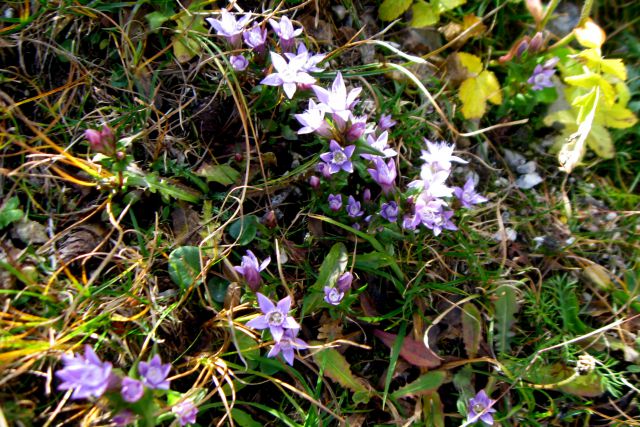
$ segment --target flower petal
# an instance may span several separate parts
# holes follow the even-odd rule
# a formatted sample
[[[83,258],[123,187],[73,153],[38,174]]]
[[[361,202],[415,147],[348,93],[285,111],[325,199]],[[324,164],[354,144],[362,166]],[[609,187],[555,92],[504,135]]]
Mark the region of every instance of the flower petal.
[[[261,310],[265,315],[275,310],[276,307],[274,303],[264,295],[258,292],[256,294],[259,306]]]

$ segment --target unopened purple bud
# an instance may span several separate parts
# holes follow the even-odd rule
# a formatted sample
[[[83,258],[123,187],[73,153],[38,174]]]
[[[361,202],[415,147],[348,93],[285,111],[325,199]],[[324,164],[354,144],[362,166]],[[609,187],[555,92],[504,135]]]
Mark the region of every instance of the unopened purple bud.
[[[371,192],[369,188],[365,188],[363,192],[363,202],[366,203],[370,202],[371,200]]]
[[[520,57],[521,56],[526,52],[529,47],[529,44],[527,40],[522,40],[518,45],[517,49],[516,50],[516,56]]]
[[[248,67],[249,63],[247,59],[242,55],[234,55],[229,58],[229,62],[230,62],[234,70],[239,72],[244,70]]]
[[[364,133],[366,129],[366,122],[357,122],[353,124],[352,124],[346,134],[346,137],[347,141],[352,142],[358,140]]]
[[[392,119],[390,115],[382,115],[379,121],[378,126],[381,132],[383,132],[388,129],[394,126],[397,122]]]
[[[336,288],[341,292],[346,292],[350,290],[353,279],[353,276],[351,272],[344,272],[338,279],[336,283]]]
[[[108,155],[112,155],[115,150],[115,137],[111,129],[105,124],[101,131],[90,129],[85,130],[84,136],[88,141],[92,151]]]
[[[320,185],[320,178],[314,175],[309,178],[309,182],[310,186],[314,189],[318,189]]]
[[[531,40],[529,44],[529,51],[534,53],[539,51],[542,49],[544,41],[542,32],[537,32]]]

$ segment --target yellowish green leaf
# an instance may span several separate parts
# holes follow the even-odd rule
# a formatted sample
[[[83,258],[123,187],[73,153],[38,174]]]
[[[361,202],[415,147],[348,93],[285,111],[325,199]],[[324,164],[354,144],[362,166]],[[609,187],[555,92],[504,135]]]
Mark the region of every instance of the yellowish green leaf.
[[[567,77],[563,80],[568,84],[574,86],[586,88],[591,88],[599,84],[599,83],[602,78],[599,74],[594,73],[590,71],[588,71],[583,74]]]
[[[585,143],[600,157],[606,159],[614,158],[615,152],[614,144],[609,133],[605,127],[593,124]]]
[[[355,376],[351,371],[350,365],[344,357],[336,350],[332,348],[325,348],[313,354],[313,358],[320,369],[323,370],[324,374],[340,385],[351,390],[356,393],[360,393],[368,396],[372,395],[372,391],[371,387],[366,385],[367,384],[364,379]]]
[[[417,28],[421,27],[430,26],[437,24],[440,18],[440,13],[438,9],[431,4],[420,0],[413,4],[412,9],[413,19],[412,17],[411,26]]]
[[[466,3],[466,0],[441,0],[438,2],[440,10],[443,12],[451,10]]]
[[[486,98],[481,95],[482,88],[478,83],[477,78],[473,77],[466,80],[460,85],[459,92],[459,97],[462,103],[462,107],[461,110],[464,117],[468,119],[477,118],[481,118],[484,114],[486,110]]]
[[[630,92],[627,86],[624,82],[618,82],[614,85],[617,93],[618,100],[617,104],[623,107],[627,107],[626,106],[631,97]]]
[[[601,61],[601,68],[603,72],[613,75],[619,79],[623,81],[627,79],[627,72],[626,68],[622,59],[606,59]]]
[[[483,67],[480,58],[474,55],[467,53],[463,52],[459,52],[457,55],[460,62],[469,72],[476,75],[481,72]]]
[[[600,48],[606,39],[606,34],[593,20],[589,19],[580,27],[575,27],[574,32],[576,38],[581,45],[588,48]]]
[[[596,88],[591,91],[594,99],[584,103],[581,109],[582,117],[578,114],[578,129],[575,133],[571,134],[558,153],[558,160],[560,164],[560,170],[569,173],[581,162],[586,150],[586,141],[592,130],[595,115],[598,105],[600,89]]]
[[[611,107],[603,111],[604,123],[605,126],[620,129],[624,129],[633,126],[639,121],[633,112],[619,104],[616,104]]]
[[[413,1],[414,0],[384,0],[379,9],[379,16],[381,20],[386,21],[390,21],[396,19],[410,7]]]
[[[494,104],[498,105],[502,103],[502,94],[499,83],[493,72],[485,70],[478,75],[477,80],[479,85],[482,89],[482,93],[484,97]]]

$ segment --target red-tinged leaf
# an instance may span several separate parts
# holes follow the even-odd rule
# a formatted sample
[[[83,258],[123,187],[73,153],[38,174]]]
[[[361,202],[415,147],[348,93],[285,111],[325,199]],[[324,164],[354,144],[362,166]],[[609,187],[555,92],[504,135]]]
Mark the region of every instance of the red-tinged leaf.
[[[430,368],[438,367],[441,363],[441,359],[432,351],[426,348],[424,344],[409,337],[405,337],[400,350],[400,356],[408,362],[415,366]],[[392,348],[396,339],[397,335],[378,330],[374,330],[374,335],[378,337],[384,344],[390,348]]]

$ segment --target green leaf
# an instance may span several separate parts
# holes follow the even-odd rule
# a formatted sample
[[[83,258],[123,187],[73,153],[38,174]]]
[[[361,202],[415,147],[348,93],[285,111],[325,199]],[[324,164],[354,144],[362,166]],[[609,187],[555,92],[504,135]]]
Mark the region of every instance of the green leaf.
[[[386,21],[390,21],[396,19],[410,7],[413,1],[414,0],[384,0],[379,9],[379,16],[381,20]]]
[[[501,285],[495,292],[497,297],[494,301],[495,321],[496,332],[495,336],[498,353],[503,353],[508,351],[510,347],[510,339],[513,334],[511,329],[515,322],[515,314],[518,310],[515,291],[511,286],[505,285]]]
[[[228,230],[231,237],[236,240],[238,244],[243,246],[248,244],[255,239],[257,233],[257,229],[259,221],[255,215],[246,215],[237,220],[230,225]]]
[[[314,360],[323,373],[323,374],[342,386],[349,389],[357,394],[357,398],[365,404],[373,394],[371,387],[364,380],[352,374],[349,363],[338,351],[332,348],[325,348],[313,354]]]
[[[173,12],[169,11],[164,13],[159,11],[155,11],[150,13],[145,16],[145,18],[149,24],[149,31],[154,32],[167,21],[172,18]]]
[[[435,7],[431,4],[424,1],[418,0],[412,7],[413,17],[411,22],[411,26],[416,28],[435,25],[439,22],[440,18],[440,13],[437,7]]]
[[[220,164],[216,165],[212,164],[202,166],[197,172],[197,175],[204,177],[209,182],[215,182],[224,185],[230,185],[236,182],[240,176],[240,172],[239,172],[229,165],[225,164]]]
[[[231,413],[232,417],[236,424],[242,427],[261,427],[265,424],[254,420],[250,414],[235,407],[231,409]]]
[[[467,355],[471,358],[476,357],[482,337],[482,324],[480,312],[476,306],[472,303],[465,303],[462,308],[462,331],[465,348]]]
[[[554,289],[562,317],[564,330],[578,334],[585,334],[588,330],[587,325],[582,322],[578,316],[579,310],[579,302],[576,293],[576,283],[564,278],[560,278],[555,284]]]
[[[428,394],[423,398],[423,402],[424,410],[423,408],[424,420],[425,424],[424,425],[432,427],[445,427],[445,418],[443,405],[440,397],[438,392],[433,392]]]
[[[439,7],[442,12],[451,10],[466,3],[466,0],[439,0],[438,5],[439,3]]]
[[[431,371],[421,375],[414,381],[402,387],[391,394],[391,397],[395,399],[407,396],[413,396],[435,392],[444,382],[447,377],[446,372],[438,370],[436,371]]]
[[[17,197],[13,197],[7,200],[0,210],[0,229],[4,228],[10,224],[19,220],[23,218],[24,213],[19,207],[19,200]]]
[[[169,256],[169,275],[173,282],[177,284],[183,290],[187,289],[193,285],[196,278],[200,275],[201,271],[199,248],[194,246],[183,246],[173,250]],[[202,280],[201,278],[198,281],[199,284]]]

